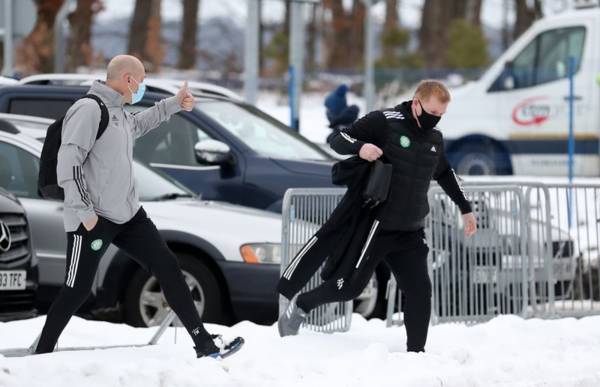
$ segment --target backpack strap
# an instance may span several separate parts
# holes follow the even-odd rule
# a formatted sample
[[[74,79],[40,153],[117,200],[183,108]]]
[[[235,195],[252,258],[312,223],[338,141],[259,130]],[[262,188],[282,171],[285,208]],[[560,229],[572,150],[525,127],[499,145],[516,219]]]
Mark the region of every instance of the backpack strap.
[[[105,131],[108,125],[109,121],[109,114],[108,109],[102,100],[98,96],[91,94],[87,94],[80,99],[87,98],[91,99],[96,101],[101,111],[101,118],[99,124],[98,131],[96,137],[96,141],[100,138]]]

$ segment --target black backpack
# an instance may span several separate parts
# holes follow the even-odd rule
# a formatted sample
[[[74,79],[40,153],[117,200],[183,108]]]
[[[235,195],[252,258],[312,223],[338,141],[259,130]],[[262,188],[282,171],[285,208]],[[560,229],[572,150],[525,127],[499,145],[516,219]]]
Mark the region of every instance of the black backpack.
[[[64,190],[57,184],[57,155],[62,142],[62,129],[64,116],[54,122],[48,127],[40,159],[39,173],[38,178],[38,191],[43,198],[64,200]],[[101,111],[101,117],[96,137],[96,141],[100,138],[108,126],[109,118],[108,109],[99,97],[91,94],[87,94],[82,98],[90,98],[97,102]]]

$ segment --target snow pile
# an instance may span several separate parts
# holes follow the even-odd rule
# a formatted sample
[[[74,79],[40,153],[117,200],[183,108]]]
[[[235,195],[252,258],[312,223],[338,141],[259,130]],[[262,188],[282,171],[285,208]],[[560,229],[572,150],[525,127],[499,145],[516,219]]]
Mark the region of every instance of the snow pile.
[[[174,328],[169,328],[157,346],[138,348],[122,348],[90,351],[64,352],[20,358],[0,358],[0,386],[42,386],[46,387],[85,386],[118,386],[139,387],[166,386],[398,386],[471,386],[600,386],[600,317],[553,320],[525,320],[512,316],[499,317],[487,323],[469,327],[457,324],[431,326],[427,354],[405,353],[405,332],[403,327],[386,328],[381,320],[366,321],[356,314],[351,331],[347,333],[328,335],[305,332],[296,337],[280,339],[274,326],[267,327],[244,322],[230,328],[210,325],[210,331],[245,336],[247,344],[238,354],[222,362],[209,359],[195,359],[191,342],[182,328],[178,329],[176,345]],[[156,328],[138,329],[122,325],[73,318],[59,344],[64,347],[134,343],[143,343],[151,337]],[[28,346],[43,324],[42,318],[0,324],[0,346],[4,348]]]

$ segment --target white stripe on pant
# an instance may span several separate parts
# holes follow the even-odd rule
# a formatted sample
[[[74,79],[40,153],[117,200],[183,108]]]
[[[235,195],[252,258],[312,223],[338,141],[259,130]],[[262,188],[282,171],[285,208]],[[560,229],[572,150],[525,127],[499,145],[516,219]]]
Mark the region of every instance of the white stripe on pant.
[[[289,280],[297,267],[301,259],[306,253],[316,242],[318,238],[315,235],[303,248],[296,257],[291,263],[284,273],[284,278],[288,279]]]
[[[73,288],[77,271],[80,253],[81,251],[81,246],[82,236],[74,234],[73,237],[73,246],[71,255],[71,259],[70,266],[66,283],[67,286]]]

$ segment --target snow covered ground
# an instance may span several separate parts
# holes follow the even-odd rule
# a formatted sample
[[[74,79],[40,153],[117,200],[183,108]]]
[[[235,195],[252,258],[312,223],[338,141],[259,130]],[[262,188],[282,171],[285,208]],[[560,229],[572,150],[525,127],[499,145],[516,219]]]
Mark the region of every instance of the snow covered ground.
[[[411,386],[419,387],[532,386],[600,386],[600,316],[580,319],[542,320],[525,320],[512,316],[499,317],[487,323],[468,327],[457,324],[431,326],[427,354],[405,353],[405,333],[403,327],[387,328],[381,320],[366,321],[355,314],[351,332],[329,335],[303,332],[300,336],[280,339],[275,326],[259,326],[245,321],[230,328],[210,325],[210,331],[245,336],[247,344],[238,354],[220,363],[211,359],[195,359],[191,342],[181,327],[174,344],[174,327],[166,332],[158,345],[151,347],[56,353],[22,358],[0,358],[0,386],[86,387],[105,386],[149,387],[160,386]],[[60,346],[80,346],[143,343],[151,337],[155,328],[137,329],[122,325],[73,318],[60,341]],[[0,324],[0,348],[28,346],[45,321],[41,318]]]

